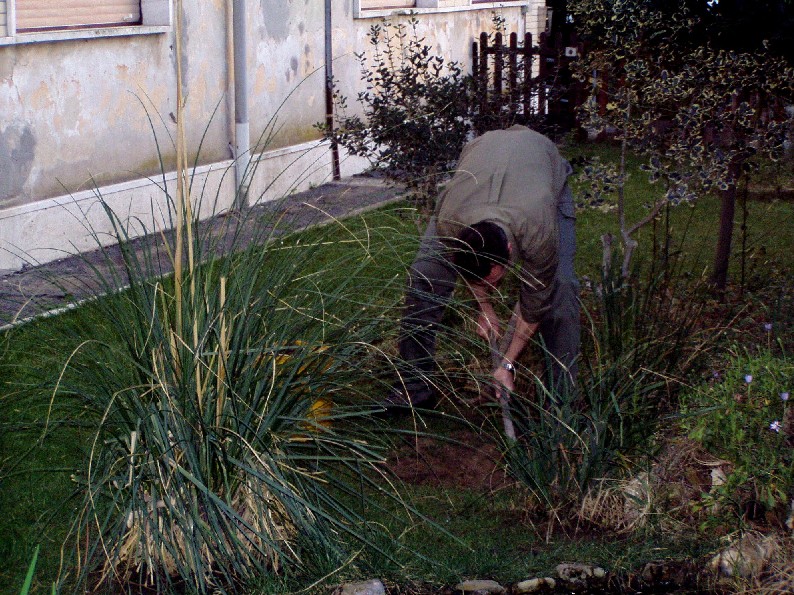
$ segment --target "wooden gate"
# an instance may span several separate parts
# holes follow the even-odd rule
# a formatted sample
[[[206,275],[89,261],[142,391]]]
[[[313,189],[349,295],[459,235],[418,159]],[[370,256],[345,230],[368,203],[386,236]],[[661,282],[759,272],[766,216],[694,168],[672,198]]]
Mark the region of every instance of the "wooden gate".
[[[582,96],[579,86],[573,83],[569,66],[581,53],[581,44],[575,43],[575,39],[565,40],[559,35],[553,37],[542,32],[537,46],[533,46],[531,33],[527,33],[520,45],[516,33],[510,33],[508,45],[503,44],[503,33],[496,33],[491,44],[489,33],[482,32],[479,42],[474,42],[472,50],[473,72],[477,110],[474,124],[478,133],[519,123],[547,133],[556,133],[568,131],[575,125],[575,110]]]

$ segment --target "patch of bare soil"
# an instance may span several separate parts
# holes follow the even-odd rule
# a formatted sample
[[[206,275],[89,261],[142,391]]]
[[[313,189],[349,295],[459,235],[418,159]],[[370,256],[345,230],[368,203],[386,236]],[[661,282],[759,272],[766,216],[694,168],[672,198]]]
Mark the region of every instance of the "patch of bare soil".
[[[432,487],[468,489],[478,491],[490,491],[504,486],[510,482],[500,463],[501,454],[496,446],[472,430],[458,430],[447,436],[441,437],[416,436],[408,440],[392,453],[387,462],[387,466],[398,478],[407,483]]]

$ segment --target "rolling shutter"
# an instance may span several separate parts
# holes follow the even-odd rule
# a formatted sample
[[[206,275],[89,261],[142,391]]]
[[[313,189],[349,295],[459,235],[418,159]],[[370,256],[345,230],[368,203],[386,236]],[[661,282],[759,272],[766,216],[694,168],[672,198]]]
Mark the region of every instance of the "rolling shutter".
[[[16,29],[21,32],[36,30],[139,24],[141,20],[140,0],[16,0]]]
[[[397,8],[407,8],[414,7],[416,4],[415,0],[360,0],[360,9],[363,10]]]

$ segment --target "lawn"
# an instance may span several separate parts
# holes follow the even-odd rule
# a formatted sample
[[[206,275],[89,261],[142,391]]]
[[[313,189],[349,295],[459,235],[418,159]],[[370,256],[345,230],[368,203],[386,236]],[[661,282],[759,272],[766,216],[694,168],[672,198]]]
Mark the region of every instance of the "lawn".
[[[18,592],[35,547],[41,546],[35,584],[42,591],[57,577],[62,555],[74,585],[74,550],[96,563],[95,525],[124,540],[128,531],[101,517],[115,508],[146,511],[157,475],[132,462],[132,432],[144,437],[149,417],[176,423],[167,408],[188,410],[196,396],[212,399],[212,412],[200,406],[194,422],[162,430],[160,458],[176,457],[184,492],[201,499],[216,488],[229,503],[242,494],[256,502],[243,480],[213,478],[219,460],[254,477],[285,476],[268,487],[306,495],[298,506],[295,495],[279,499],[280,527],[295,514],[318,531],[296,546],[281,534],[258,546],[254,559],[264,567],[281,571],[245,583],[247,592],[291,592],[316,584],[318,589],[348,579],[380,577],[395,584],[449,585],[465,578],[493,578],[505,584],[549,573],[560,560],[596,563],[614,572],[628,572],[651,560],[698,557],[716,549],[718,538],[740,528],[773,526],[792,490],[790,472],[771,469],[767,477],[733,477],[735,492],[712,497],[756,499],[758,489],[768,496],[765,520],[705,512],[693,480],[666,499],[674,511],[653,500],[654,512],[630,528],[606,520],[604,510],[583,514],[582,500],[593,495],[576,482],[630,478],[671,456],[665,448],[676,439],[692,440],[691,432],[713,451],[707,413],[723,406],[713,400],[747,390],[739,371],[752,368],[768,395],[794,387],[790,358],[794,309],[791,293],[794,203],[751,192],[744,212],[738,208],[731,288],[725,296],[712,295],[701,283],[711,264],[718,205],[713,196],[669,210],[639,235],[637,282],[605,307],[600,281],[602,233],[615,230],[615,212],[591,208],[578,212],[577,271],[584,281],[582,296],[590,327],[585,336],[588,413],[560,408],[577,430],[573,442],[589,435],[604,453],[587,468],[584,457],[556,476],[552,468],[534,469],[535,477],[558,479],[543,495],[519,473],[505,475],[499,413],[477,393],[487,371],[487,348],[471,337],[471,303],[461,293],[448,317],[450,330],[441,339],[439,353],[451,391],[437,413],[386,422],[361,414],[361,404],[377,398],[389,380],[404,272],[418,243],[415,213],[404,203],[270,243],[268,248],[195,269],[193,298],[186,282],[183,312],[171,279],[139,285],[60,316],[30,323],[0,336],[0,558],[0,592]],[[640,217],[654,193],[633,161],[627,191],[629,220]],[[88,469],[105,474],[108,500],[89,511],[84,497]],[[533,443],[529,450],[572,440],[528,409],[527,424],[548,441]],[[330,431],[322,426],[309,406],[325,393],[335,402]],[[254,435],[259,446],[231,451],[230,436],[247,439],[250,426],[268,428]],[[539,362],[529,357],[522,385],[527,395],[541,396],[532,375]],[[226,521],[196,510],[209,536]],[[752,461],[739,461],[735,452],[712,452],[747,473]],[[746,432],[747,446],[767,445],[770,433]],[[325,531],[340,544],[313,554]],[[686,395],[687,418],[707,421],[680,424],[680,395]],[[247,398],[262,400],[262,409],[246,418]],[[192,514],[188,497],[183,508],[164,506],[172,516]],[[216,559],[239,546],[234,539],[213,551]],[[117,487],[127,471],[138,492]],[[268,465],[245,458],[254,453],[269,452]],[[191,467],[189,440],[202,444]],[[670,325],[692,330],[673,340]],[[238,576],[242,563],[229,564],[228,576]],[[669,255],[667,269],[657,268],[662,253]],[[256,521],[228,511],[237,523]],[[602,334],[611,319],[619,332]],[[610,148],[599,147],[604,160],[615,154]],[[570,146],[571,157],[590,149]],[[131,585],[141,574],[125,574]],[[170,438],[184,431],[185,443]]]

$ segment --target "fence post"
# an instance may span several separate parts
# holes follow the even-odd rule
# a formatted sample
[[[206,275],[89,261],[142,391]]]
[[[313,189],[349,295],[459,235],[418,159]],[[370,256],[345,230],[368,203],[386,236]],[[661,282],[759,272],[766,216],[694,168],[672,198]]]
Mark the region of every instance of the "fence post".
[[[527,124],[532,112],[532,66],[534,51],[532,44],[532,34],[527,32],[524,39],[523,56],[523,73],[522,90],[524,118]]]
[[[508,75],[509,83],[510,107],[511,113],[515,115],[517,111],[520,96],[518,82],[518,53],[519,51],[517,37],[517,33],[513,32],[510,34],[509,49],[509,71]]]
[[[547,116],[546,80],[548,76],[547,50],[548,38],[548,34],[544,32],[540,34],[539,55],[538,96],[538,107],[537,114],[540,116]]]
[[[480,36],[480,46],[479,50],[480,60],[480,68],[478,80],[480,108],[480,118],[482,122],[486,118],[488,110],[488,61],[487,57],[488,47],[488,33],[482,32]]]
[[[503,90],[504,51],[503,37],[501,32],[497,32],[495,36],[494,50],[494,92],[495,96],[494,101],[497,119],[500,125],[502,120],[502,107],[504,103]]]

